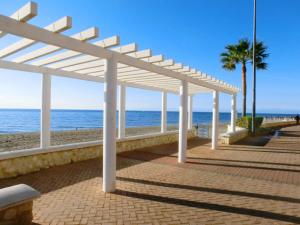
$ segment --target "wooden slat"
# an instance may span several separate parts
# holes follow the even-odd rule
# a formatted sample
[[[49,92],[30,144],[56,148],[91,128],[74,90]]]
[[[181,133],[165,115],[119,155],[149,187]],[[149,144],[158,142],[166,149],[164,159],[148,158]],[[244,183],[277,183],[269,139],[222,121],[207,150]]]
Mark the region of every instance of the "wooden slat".
[[[88,55],[84,55],[66,61],[62,61],[51,65],[49,67],[58,69],[59,68],[64,68],[75,65],[92,61],[99,60],[99,58],[94,56]],[[133,52],[137,51],[137,45],[136,43],[132,43],[124,46],[122,46],[112,49],[113,51],[118,52],[124,54]]]
[[[85,72],[85,70],[89,71],[90,68],[92,72],[103,71],[104,61],[102,60],[98,60],[94,61],[72,66],[65,68],[64,69],[64,70],[71,71],[77,71],[81,73],[93,73],[91,72]],[[127,54],[129,55],[136,58],[142,59],[146,57],[151,57],[151,50],[149,49],[145,50]],[[128,67],[128,66],[124,64],[118,63],[117,69],[122,68]]]
[[[10,16],[10,18],[14,19],[21,22],[26,22],[28,21],[37,15],[37,4],[34,2],[30,2],[26,4]],[[0,38],[6,35],[7,33],[0,31]]]
[[[68,50],[67,51],[60,53],[50,57],[33,62],[32,65],[40,66],[45,65],[46,65],[58,62],[72,58],[82,55],[82,53],[74,51]],[[94,45],[99,46],[105,48],[107,48],[119,45],[120,43],[120,38],[117,36],[112,36],[114,37],[107,38],[103,40],[93,43]]]
[[[225,88],[219,84],[213,84],[197,79],[184,75],[181,73],[171,70],[175,67],[171,67],[172,69],[154,65],[150,63],[123,54],[102,48],[96,46],[91,44],[81,42],[77,40],[71,38],[64,35],[58,35],[41,28],[31,25],[25,23],[21,23],[14,20],[10,18],[0,15],[0,29],[4,31],[15,35],[20,36],[40,42],[51,45],[59,46],[63,48],[71,50],[80,52],[83,54],[90,55],[99,58],[111,59],[112,58],[120,63],[125,64],[129,66],[138,68],[179,80],[180,80],[200,86],[203,86],[207,88],[212,89],[216,91],[220,91],[231,94],[236,92],[239,90],[236,90]]]
[[[8,46],[0,51],[0,58],[3,58],[15,53],[28,47],[31,46],[36,43],[36,42],[37,41],[25,38],[24,38],[19,41]],[[54,33],[59,33],[71,28],[72,24],[72,20],[71,17],[63,17],[57,21],[45,27],[44,29],[50,31]]]
[[[49,45],[47,45],[43,47],[31,52],[21,56],[12,60],[13,62],[22,63],[27,62],[46,55],[49,54],[53,53],[60,50],[61,48],[57,46]],[[99,33],[99,31],[97,27],[93,27],[78,33],[70,37],[82,41],[87,41],[98,37]]]

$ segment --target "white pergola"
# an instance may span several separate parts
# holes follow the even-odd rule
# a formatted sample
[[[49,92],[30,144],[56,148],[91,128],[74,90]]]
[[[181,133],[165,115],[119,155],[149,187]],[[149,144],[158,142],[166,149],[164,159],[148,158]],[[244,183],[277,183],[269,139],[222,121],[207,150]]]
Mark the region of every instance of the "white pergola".
[[[103,192],[111,192],[115,190],[116,170],[116,115],[117,88],[119,84],[119,113],[118,138],[125,138],[125,111],[126,87],[132,87],[158,91],[162,92],[161,125],[161,132],[165,133],[167,129],[167,93],[180,94],[180,106],[178,162],[183,164],[186,158],[187,140],[187,131],[192,128],[192,119],[193,95],[204,92],[213,92],[212,149],[217,149],[219,112],[219,92],[225,93],[232,96],[231,113],[231,130],[235,132],[236,102],[236,95],[239,89],[188,66],[175,62],[171,59],[164,59],[163,55],[152,55],[151,49],[139,50],[136,43],[120,46],[120,37],[114,36],[93,42],[88,42],[99,37],[98,28],[92,27],[70,36],[65,36],[62,32],[72,27],[72,18],[64,17],[43,28],[26,23],[37,15],[37,3],[30,2],[9,17],[0,15],[0,38],[10,34],[21,38],[14,43],[0,49],[0,68],[31,72],[42,74],[41,136],[41,148],[46,148],[50,146],[51,79],[52,75],[104,83],[104,87],[103,148]],[[29,47],[41,42],[44,45],[31,51]],[[22,54],[23,50],[27,51]]]

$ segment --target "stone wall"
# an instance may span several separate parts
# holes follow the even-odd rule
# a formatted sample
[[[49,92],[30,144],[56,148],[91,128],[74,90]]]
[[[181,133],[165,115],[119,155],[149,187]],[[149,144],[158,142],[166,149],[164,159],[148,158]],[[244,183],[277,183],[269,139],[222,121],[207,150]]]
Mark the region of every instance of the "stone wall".
[[[4,210],[0,211],[0,224],[3,225],[28,225],[32,224],[32,217],[33,219],[32,210],[33,202],[31,201],[25,203],[8,208]]]
[[[3,178],[14,177],[20,175],[29,173],[52,167],[90,159],[100,157],[102,156],[102,144],[97,144],[83,147],[71,147],[67,149],[63,145],[61,149],[54,147],[44,151],[40,149],[32,150],[28,151],[27,156],[25,151],[18,157],[7,157],[4,159],[0,160],[0,179]],[[147,147],[175,142],[178,140],[178,132],[170,132],[165,134],[154,134],[145,136],[135,137],[131,137],[120,140],[117,141],[117,153],[126,151],[130,151],[142,148]],[[188,138],[192,138],[196,136],[196,131],[191,129],[188,133]]]
[[[248,135],[248,130],[244,128],[241,128],[237,127],[236,130],[237,128],[236,132],[228,132],[222,135],[221,138],[221,143],[227,145],[233,144],[234,143],[247,137]]]
[[[294,121],[275,121],[273,122],[267,122],[262,124],[262,127],[267,128],[271,128],[282,127],[287,126],[296,125],[296,122]]]

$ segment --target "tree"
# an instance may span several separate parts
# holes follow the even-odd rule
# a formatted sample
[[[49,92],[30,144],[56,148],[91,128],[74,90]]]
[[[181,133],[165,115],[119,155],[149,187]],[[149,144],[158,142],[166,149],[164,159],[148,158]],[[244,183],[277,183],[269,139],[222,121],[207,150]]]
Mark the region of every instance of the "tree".
[[[227,45],[225,48],[227,52],[221,53],[221,57],[222,67],[227,70],[231,71],[235,70],[237,65],[241,63],[242,71],[242,83],[243,107],[242,116],[246,116],[246,104],[247,82],[246,78],[247,68],[247,64],[250,63],[252,64],[253,46],[248,39],[241,39],[237,44],[233,45]],[[256,42],[256,68],[262,70],[266,70],[268,65],[264,60],[270,55],[266,53],[267,49],[263,42]]]

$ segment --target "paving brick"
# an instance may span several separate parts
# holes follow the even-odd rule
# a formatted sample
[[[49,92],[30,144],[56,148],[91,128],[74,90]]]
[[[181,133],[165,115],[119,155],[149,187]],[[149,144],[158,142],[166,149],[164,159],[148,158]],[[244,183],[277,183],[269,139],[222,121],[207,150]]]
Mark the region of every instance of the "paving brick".
[[[299,135],[300,127],[290,127],[282,129],[281,136],[272,139],[264,146],[255,147],[246,145],[222,146],[216,151],[209,150],[209,142],[195,139],[189,143],[188,159],[186,164],[177,164],[177,145],[173,144],[153,147],[132,152],[120,154],[117,159],[117,192],[110,194],[102,193],[102,167],[100,158],[57,167],[45,170],[11,179],[0,180],[0,188],[24,182],[42,192],[42,197],[34,202],[34,222],[39,225],[60,224],[139,224],[275,224],[295,224],[300,223],[300,172],[300,140]]]

